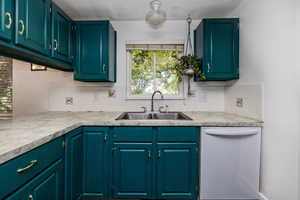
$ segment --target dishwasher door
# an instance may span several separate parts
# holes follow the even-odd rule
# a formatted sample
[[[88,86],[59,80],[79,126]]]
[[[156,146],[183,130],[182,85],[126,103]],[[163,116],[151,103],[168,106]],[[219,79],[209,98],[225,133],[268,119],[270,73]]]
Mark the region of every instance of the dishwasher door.
[[[232,199],[259,199],[259,186],[260,164],[261,134],[261,128],[255,127],[203,127],[201,130],[201,156],[200,195],[200,199],[207,200]]]

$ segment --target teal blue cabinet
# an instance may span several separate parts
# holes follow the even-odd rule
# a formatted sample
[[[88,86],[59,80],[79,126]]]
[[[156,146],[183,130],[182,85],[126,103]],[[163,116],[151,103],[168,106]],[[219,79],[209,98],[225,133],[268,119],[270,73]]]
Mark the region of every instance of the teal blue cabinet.
[[[220,81],[238,79],[239,77],[239,19],[235,18],[230,18],[226,19],[203,19],[200,24],[194,32],[194,37],[195,55],[201,59],[202,63],[202,69],[206,76],[206,81]],[[199,80],[196,76],[196,81]]]
[[[52,6],[52,55],[53,57],[69,63],[73,62],[74,57],[72,49],[73,48],[72,44],[73,34],[72,36],[73,28],[72,21],[57,5],[53,3]]]
[[[197,199],[198,195],[199,181],[199,177],[198,173],[199,169],[199,128],[195,127],[115,127],[113,133],[112,160],[113,170],[112,175],[113,179],[112,186],[112,197],[118,199],[124,198],[153,199]]]
[[[76,43],[77,52],[75,68],[74,77],[75,80],[83,81],[102,82],[116,82],[116,58],[115,60],[116,52],[116,33],[113,28],[109,21],[81,21],[76,23]]]
[[[63,141],[63,138],[58,138],[48,143],[30,151],[20,156],[1,165],[0,166],[0,199],[2,199],[13,192],[18,188],[19,188],[28,182],[39,174],[45,170],[53,163],[58,160],[63,158],[64,154],[64,149],[62,145]]]
[[[197,160],[198,150],[198,146],[194,143],[157,143],[157,178],[156,182],[158,199],[196,199],[198,190],[198,178],[197,174],[198,166]]]
[[[5,199],[6,200],[18,200],[22,199],[35,200],[63,200],[64,198],[64,163],[62,159],[60,159],[53,164],[47,169],[45,170],[39,175],[15,192],[12,195]]]
[[[66,142],[65,140],[66,148],[65,166],[66,172],[66,188],[65,199],[68,200],[75,200],[80,199],[83,191],[83,155],[84,157],[83,144],[84,140],[81,127],[79,128],[66,135]]]
[[[109,181],[109,175],[108,171],[109,167],[108,157],[110,154],[108,153],[109,139],[109,127],[83,127],[83,150],[84,154],[83,159],[83,198],[88,199],[103,199],[107,197],[107,192]]]
[[[152,148],[152,144],[146,143],[114,143],[113,148],[113,183],[112,188],[113,194],[113,198],[127,198],[148,199],[152,198],[153,167]]]
[[[13,1],[11,0],[0,0],[0,39],[7,41],[11,41],[12,39],[13,28],[14,20],[13,22],[14,17],[13,6]]]
[[[50,37],[51,33],[50,28],[50,12],[51,0],[16,0],[16,15],[15,41],[16,45],[32,50],[45,55],[50,55]]]

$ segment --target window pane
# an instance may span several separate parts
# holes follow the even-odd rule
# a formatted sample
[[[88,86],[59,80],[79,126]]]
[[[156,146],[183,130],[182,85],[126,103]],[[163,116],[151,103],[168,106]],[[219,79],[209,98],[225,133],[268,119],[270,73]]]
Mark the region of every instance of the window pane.
[[[131,50],[131,94],[135,95],[152,93],[153,91],[154,85],[154,81],[153,60],[153,52],[151,51],[139,50]]]
[[[179,52],[171,51],[156,51],[156,88],[159,90],[164,94],[175,95],[179,95],[180,93],[180,83],[178,77],[174,68],[176,60],[173,56],[178,56]]]

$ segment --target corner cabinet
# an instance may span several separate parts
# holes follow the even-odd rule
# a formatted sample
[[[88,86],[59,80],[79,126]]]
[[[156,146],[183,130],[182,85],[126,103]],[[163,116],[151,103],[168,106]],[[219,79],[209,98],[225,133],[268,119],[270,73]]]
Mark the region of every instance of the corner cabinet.
[[[7,41],[11,41],[12,39],[13,27],[14,23],[13,19],[14,19],[13,5],[14,5],[12,0],[0,0],[0,39]]]
[[[79,128],[71,132],[66,135],[65,144],[66,147],[65,152],[65,171],[66,177],[65,181],[66,185],[65,196],[65,200],[76,200],[80,199],[83,191],[82,189],[83,173],[83,139],[82,129],[80,128]]]
[[[116,82],[116,33],[109,21],[80,21],[76,23],[76,41],[77,53],[75,66],[74,79],[79,81],[102,82]]]
[[[74,26],[72,25],[72,21],[57,5],[53,3],[52,6],[52,56],[57,59],[61,60],[68,63],[72,63],[74,58],[73,51],[72,52],[73,45],[72,43],[74,38],[73,37]]]
[[[51,33],[50,18],[51,0],[16,0],[16,20],[15,27],[16,25],[15,32],[15,44],[22,47],[32,50],[45,55],[50,55],[50,39]]]
[[[219,19],[203,19],[202,21],[194,32],[194,41],[195,55],[201,59],[202,63],[202,69],[206,77],[206,81],[223,81],[237,79],[239,78],[239,18],[221,18]],[[196,76],[195,80],[200,81]]]

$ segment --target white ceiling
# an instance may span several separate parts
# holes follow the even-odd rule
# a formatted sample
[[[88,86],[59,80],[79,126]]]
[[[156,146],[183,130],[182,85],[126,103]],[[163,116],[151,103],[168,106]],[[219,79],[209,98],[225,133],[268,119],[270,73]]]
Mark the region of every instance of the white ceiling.
[[[144,20],[146,12],[149,10],[149,4],[151,0],[53,0],[73,19],[100,19],[123,20]],[[228,13],[238,6],[242,0],[161,0],[162,4],[162,9],[167,12],[167,18],[171,20],[181,20],[186,18],[190,13],[193,19],[200,19],[204,17],[224,17]]]

